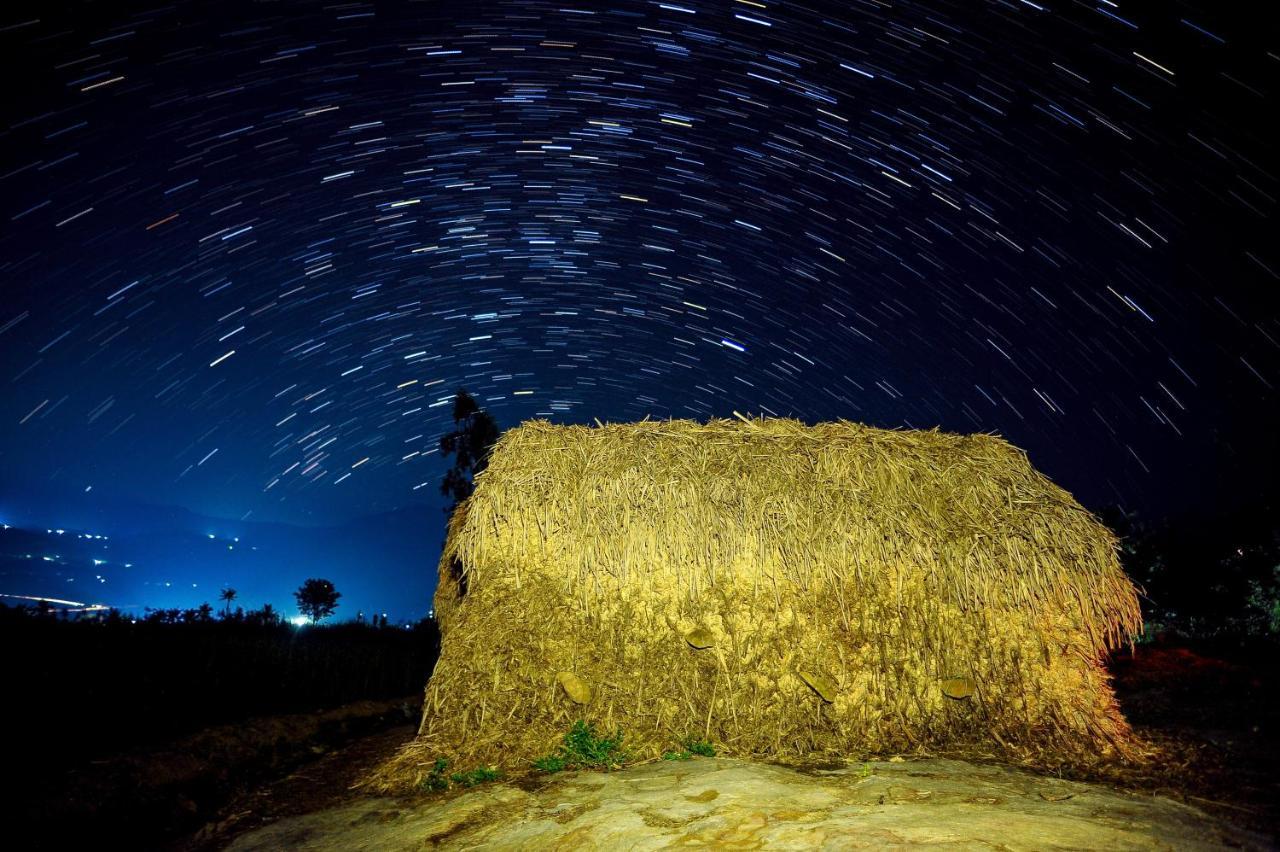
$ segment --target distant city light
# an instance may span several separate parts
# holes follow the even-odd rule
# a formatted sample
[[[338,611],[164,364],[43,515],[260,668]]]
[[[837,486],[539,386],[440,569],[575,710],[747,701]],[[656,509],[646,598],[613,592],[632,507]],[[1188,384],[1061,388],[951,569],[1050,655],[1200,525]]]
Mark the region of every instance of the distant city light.
[[[99,611],[109,609],[105,604],[93,604],[72,600],[49,597],[0,593],[0,598],[20,599],[38,603],[55,604],[67,607],[81,608],[72,611]]]

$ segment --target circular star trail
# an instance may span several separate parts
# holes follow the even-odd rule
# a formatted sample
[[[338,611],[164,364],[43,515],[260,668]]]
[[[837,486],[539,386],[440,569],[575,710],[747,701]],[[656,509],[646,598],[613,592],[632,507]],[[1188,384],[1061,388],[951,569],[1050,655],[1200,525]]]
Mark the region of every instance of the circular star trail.
[[[535,416],[565,422],[759,414],[1005,434],[1090,505],[1119,502],[1171,511],[1249,491],[1267,477],[1280,371],[1273,117],[1280,51],[1269,22],[1213,5],[1050,2],[644,2],[178,3],[160,5],[79,3],[6,10],[0,28],[6,86],[0,147],[0,376],[0,464],[9,481],[145,495],[230,517],[333,519],[427,499],[444,468],[436,449],[456,388],[467,387],[505,427]]]

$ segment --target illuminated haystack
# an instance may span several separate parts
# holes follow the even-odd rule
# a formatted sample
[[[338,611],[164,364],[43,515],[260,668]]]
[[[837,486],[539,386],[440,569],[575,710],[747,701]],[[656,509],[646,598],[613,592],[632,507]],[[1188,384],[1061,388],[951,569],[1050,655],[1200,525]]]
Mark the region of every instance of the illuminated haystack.
[[[1024,453],[996,436],[879,430],[848,422],[805,425],[793,420],[636,422],[592,428],[529,422],[503,435],[473,495],[451,525],[435,601],[443,651],[427,689],[420,735],[379,776],[385,786],[416,779],[440,755],[459,767],[496,764],[514,769],[551,750],[578,717],[623,731],[634,758],[657,757],[687,734],[711,740],[722,754],[807,759],[928,750],[1001,752],[1015,756],[1122,753],[1131,733],[1118,711],[1100,658],[1141,626],[1137,595],[1117,563],[1114,536],[1069,495],[1031,467]],[[569,695],[583,683],[591,695]]]

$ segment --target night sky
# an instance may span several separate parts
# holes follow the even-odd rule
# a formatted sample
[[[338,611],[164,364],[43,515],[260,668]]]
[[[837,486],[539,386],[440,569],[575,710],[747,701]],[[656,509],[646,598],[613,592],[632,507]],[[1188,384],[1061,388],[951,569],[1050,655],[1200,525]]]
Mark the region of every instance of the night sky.
[[[1280,377],[1276,117],[1280,39],[1251,3],[971,2],[505,2],[41,3],[0,13],[4,90],[0,133],[0,477],[11,505],[28,489],[174,506],[210,517],[324,526],[422,505],[422,536],[439,548],[439,436],[450,427],[451,394],[463,385],[506,427],[536,416],[559,422],[759,414],[1005,435],[1092,509],[1117,503],[1155,517],[1257,500],[1271,487]]]

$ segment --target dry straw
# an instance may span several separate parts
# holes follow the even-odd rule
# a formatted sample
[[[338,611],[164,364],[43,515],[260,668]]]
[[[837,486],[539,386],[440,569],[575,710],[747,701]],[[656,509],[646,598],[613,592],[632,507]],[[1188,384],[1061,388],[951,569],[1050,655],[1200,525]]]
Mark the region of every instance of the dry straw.
[[[1024,453],[996,436],[880,430],[844,421],[809,427],[793,419],[642,422],[584,427],[530,422],[504,433],[470,499],[452,521],[435,601],[443,639],[441,656],[428,686],[420,735],[374,779],[386,789],[414,781],[441,755],[457,766],[497,765],[516,770],[551,750],[576,718],[623,730],[634,758],[656,757],[688,734],[711,740],[723,754],[797,761],[900,752],[1001,753],[1008,756],[1125,754],[1132,735],[1117,709],[1101,659],[1141,628],[1137,593],[1117,563],[1114,536],[1069,495],[1031,467]]]

